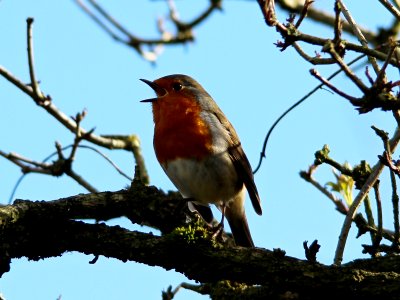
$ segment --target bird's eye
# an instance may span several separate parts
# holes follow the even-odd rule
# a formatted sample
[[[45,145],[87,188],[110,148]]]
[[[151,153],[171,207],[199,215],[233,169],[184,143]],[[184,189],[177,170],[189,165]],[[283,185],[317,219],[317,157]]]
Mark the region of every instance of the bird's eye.
[[[173,83],[172,87],[174,91],[178,91],[182,90],[183,86],[181,83],[175,82],[177,83]]]

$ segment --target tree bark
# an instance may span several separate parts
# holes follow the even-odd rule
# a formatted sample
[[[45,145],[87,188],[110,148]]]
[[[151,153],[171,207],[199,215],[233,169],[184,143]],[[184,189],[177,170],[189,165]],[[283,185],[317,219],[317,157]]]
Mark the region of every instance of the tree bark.
[[[183,273],[187,278],[196,280],[205,284],[203,291],[214,299],[263,299],[267,297],[285,299],[321,299],[329,297],[398,299],[400,294],[400,257],[392,256],[354,261],[340,267],[324,265],[286,256],[282,250],[269,251],[265,249],[236,247],[213,240],[206,233],[208,228],[203,228],[198,223],[187,223],[188,218],[196,219],[187,209],[186,202],[175,193],[166,194],[154,187],[147,187],[135,182],[129,190],[79,195],[52,201],[40,201],[18,200],[14,204],[0,208],[0,275],[10,270],[10,261],[15,258],[26,257],[32,260],[36,260],[63,255],[64,252],[76,251],[97,256],[113,257],[125,262],[134,261]],[[132,222],[159,229],[162,234],[158,236],[100,223],[93,224],[77,220],[85,219],[106,220],[126,215]]]

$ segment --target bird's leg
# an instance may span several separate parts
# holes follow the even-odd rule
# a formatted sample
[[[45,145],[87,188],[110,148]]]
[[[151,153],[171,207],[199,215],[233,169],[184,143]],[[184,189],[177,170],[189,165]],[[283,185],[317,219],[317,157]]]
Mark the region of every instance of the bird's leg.
[[[221,208],[222,216],[220,223],[221,224],[217,225],[221,227],[222,230],[224,226],[225,214],[225,207],[226,209],[225,203],[223,203]]]
[[[196,211],[200,216],[207,224],[207,225],[211,227],[214,219],[213,214],[210,207],[208,205],[206,206],[198,204],[195,203],[193,198],[190,199],[188,204],[189,210],[193,212]]]
[[[214,238],[221,235],[223,231],[224,226],[225,214],[225,203],[223,203],[220,208],[221,209],[222,217],[220,222],[215,228],[214,227],[215,231],[212,236]]]

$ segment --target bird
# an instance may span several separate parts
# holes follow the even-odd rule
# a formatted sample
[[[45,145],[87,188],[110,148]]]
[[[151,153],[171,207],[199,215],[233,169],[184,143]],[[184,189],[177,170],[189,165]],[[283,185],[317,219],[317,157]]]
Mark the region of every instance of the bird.
[[[222,212],[222,218],[219,225],[223,228],[225,216],[229,224],[236,245],[244,247],[255,247],[250,231],[244,207],[246,190],[250,197],[254,210],[258,215],[262,215],[261,203],[250,164],[242,147],[238,135],[230,122],[207,91],[194,79],[189,76],[181,74],[172,74],[152,81],[145,79],[139,79],[152,88],[157,97],[139,101],[152,104],[154,127],[153,145],[157,159],[166,174],[184,198],[188,199],[189,207],[195,208],[207,223],[214,219],[209,205],[213,204]]]

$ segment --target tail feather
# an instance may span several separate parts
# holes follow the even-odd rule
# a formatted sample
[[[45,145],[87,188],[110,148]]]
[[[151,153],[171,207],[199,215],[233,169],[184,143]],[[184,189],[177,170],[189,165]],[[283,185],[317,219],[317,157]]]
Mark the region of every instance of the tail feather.
[[[255,247],[254,243],[252,239],[245,212],[238,214],[232,210],[227,207],[225,211],[225,215],[227,219],[231,229],[236,245],[244,247]]]

